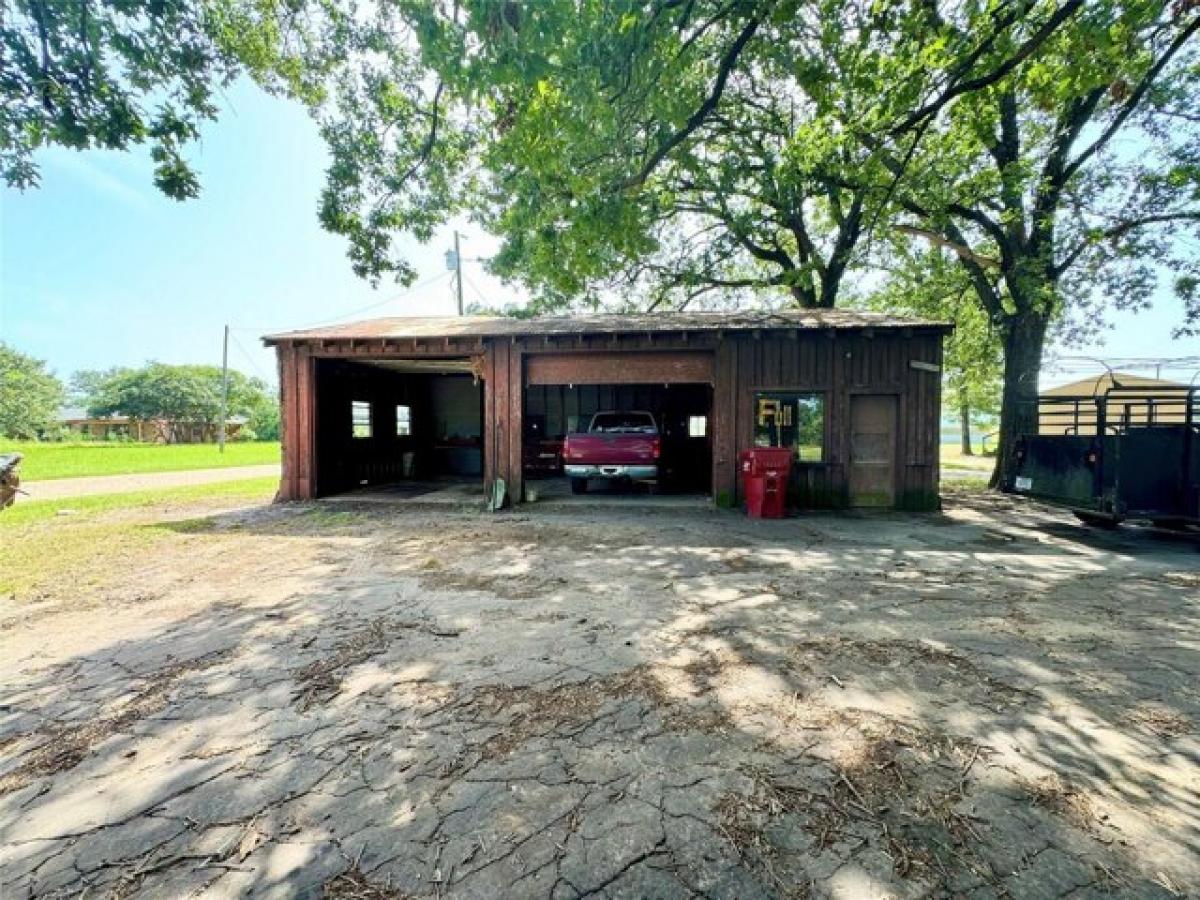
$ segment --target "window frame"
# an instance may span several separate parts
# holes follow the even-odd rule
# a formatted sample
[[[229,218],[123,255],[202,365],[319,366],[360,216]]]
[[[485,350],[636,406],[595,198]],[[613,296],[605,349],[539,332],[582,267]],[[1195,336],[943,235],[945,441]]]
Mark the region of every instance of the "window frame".
[[[830,463],[830,420],[829,391],[821,389],[782,387],[754,387],[752,391],[752,413],[751,420],[753,446],[768,446],[758,444],[758,406],[760,398],[805,397],[814,397],[820,400],[821,408],[821,425],[820,460],[803,459],[798,453],[803,444],[793,446],[793,465],[826,465]]]
[[[366,400],[352,400],[350,402],[351,408],[350,435],[352,440],[367,440],[374,437],[374,421],[373,402]],[[360,407],[366,407],[366,419],[365,423],[357,421]],[[365,433],[359,433],[359,427],[365,427]]]
[[[396,437],[413,437],[413,426],[412,405],[405,403],[395,404],[395,415]],[[406,415],[402,420],[401,415],[402,410],[406,411]],[[401,430],[402,423],[407,430]]]
[[[689,438],[694,439],[700,439],[709,437],[709,416],[705,414],[688,415],[687,424],[687,433]],[[693,429],[693,425],[698,419],[701,424],[700,430],[697,434]]]

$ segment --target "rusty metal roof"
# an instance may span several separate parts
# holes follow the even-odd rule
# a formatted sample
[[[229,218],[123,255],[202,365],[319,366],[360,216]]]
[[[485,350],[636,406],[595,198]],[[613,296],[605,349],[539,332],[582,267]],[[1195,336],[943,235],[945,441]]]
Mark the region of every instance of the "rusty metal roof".
[[[850,309],[797,310],[775,311],[691,312],[667,312],[651,314],[603,314],[564,316],[547,316],[524,319],[501,316],[428,317],[388,317],[267,335],[262,339],[269,345],[284,341],[397,339],[461,337],[527,336],[700,331],[745,331],[761,329],[853,329],[876,328],[930,328],[947,331],[953,327],[949,323]]]

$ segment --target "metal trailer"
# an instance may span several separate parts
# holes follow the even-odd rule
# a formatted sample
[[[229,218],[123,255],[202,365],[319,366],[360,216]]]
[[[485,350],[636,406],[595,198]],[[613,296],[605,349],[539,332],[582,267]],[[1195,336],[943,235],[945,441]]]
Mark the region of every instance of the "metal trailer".
[[[1114,527],[1124,520],[1147,520],[1159,527],[1200,532],[1200,387],[1123,386],[1118,383],[1096,396],[1042,397],[1037,402],[1038,433],[1021,435],[1015,446],[1015,464],[1004,489],[1070,508],[1081,521],[1097,527]]]

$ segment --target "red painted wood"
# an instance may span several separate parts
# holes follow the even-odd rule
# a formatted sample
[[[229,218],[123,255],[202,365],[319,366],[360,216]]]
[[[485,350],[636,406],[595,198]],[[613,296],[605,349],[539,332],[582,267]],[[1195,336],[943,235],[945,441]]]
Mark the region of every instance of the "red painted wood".
[[[529,355],[526,367],[526,382],[531,385],[570,384],[633,384],[712,383],[714,376],[713,355],[707,352],[657,351],[637,352],[606,352],[590,354],[555,353],[549,354],[538,353]]]
[[[495,362],[494,397],[495,425],[494,429],[495,445],[495,466],[493,470],[494,478],[503,479],[511,491],[510,455],[509,450],[510,411],[509,398],[510,358],[511,344],[507,341],[497,341],[492,348]]]
[[[496,474],[497,445],[495,392],[496,376],[496,360],[494,347],[489,344],[484,353],[484,371],[483,376],[484,410],[483,435],[484,439],[484,476],[485,486],[490,490]]]
[[[279,373],[281,414],[280,428],[281,440],[281,479],[278,500],[297,500],[295,475],[296,469],[297,438],[294,400],[295,392],[295,371],[293,362],[294,352],[290,345],[280,344],[277,348],[277,360]]]
[[[326,340],[306,345],[310,346],[314,356],[326,358],[440,358],[447,359],[482,354],[485,345],[482,340],[458,341],[448,344],[444,339],[411,339],[403,341],[355,341],[352,346],[350,341]],[[279,348],[286,346],[280,343]]]
[[[942,363],[941,334],[921,330],[875,329],[872,334],[824,330],[694,335],[654,335],[531,337],[483,339],[380,340],[334,341],[277,344],[281,391],[283,466],[279,498],[301,499],[315,495],[320,483],[316,450],[317,416],[317,358],[424,358],[483,354],[485,480],[506,479],[510,500],[519,501],[523,491],[522,441],[526,384],[531,385],[543,407],[551,402],[545,386],[577,384],[601,398],[619,384],[712,383],[712,483],[714,495],[732,497],[738,494],[737,451],[753,441],[754,392],[762,389],[823,391],[826,400],[827,464],[805,473],[811,485],[834,491],[845,489],[850,396],[861,393],[889,393],[897,397],[897,483],[902,491],[931,492],[937,489],[941,381],[936,373],[911,369],[911,361]]]
[[[309,354],[307,347],[300,347],[294,355],[296,372],[297,438],[296,442],[298,446],[296,474],[297,499],[311,499],[316,496],[317,476],[316,440],[317,427],[315,411],[316,402],[315,361]]]
[[[714,497],[734,499],[736,495],[736,470],[735,431],[736,343],[726,340],[717,348],[715,364],[715,379],[713,391],[713,464],[712,481]]]
[[[523,441],[524,433],[523,418],[524,400],[523,355],[519,347],[514,344],[509,353],[508,444],[509,473],[508,480],[511,503],[518,503],[524,501],[523,480]]]

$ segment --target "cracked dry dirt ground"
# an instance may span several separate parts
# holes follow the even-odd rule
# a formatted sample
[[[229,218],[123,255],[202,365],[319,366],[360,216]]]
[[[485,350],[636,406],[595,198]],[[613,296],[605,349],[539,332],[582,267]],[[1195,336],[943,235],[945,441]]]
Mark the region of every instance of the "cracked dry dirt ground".
[[[341,513],[297,504],[218,515],[209,531],[184,535],[134,566],[135,600],[113,591],[77,611],[48,609],[9,619],[0,643],[0,895],[430,897],[1171,897],[1200,893],[1200,579],[1195,545],[1136,533],[1089,533],[1058,514],[1000,500],[953,500],[941,516],[811,516],[773,524],[721,513],[451,514],[381,508]]]

